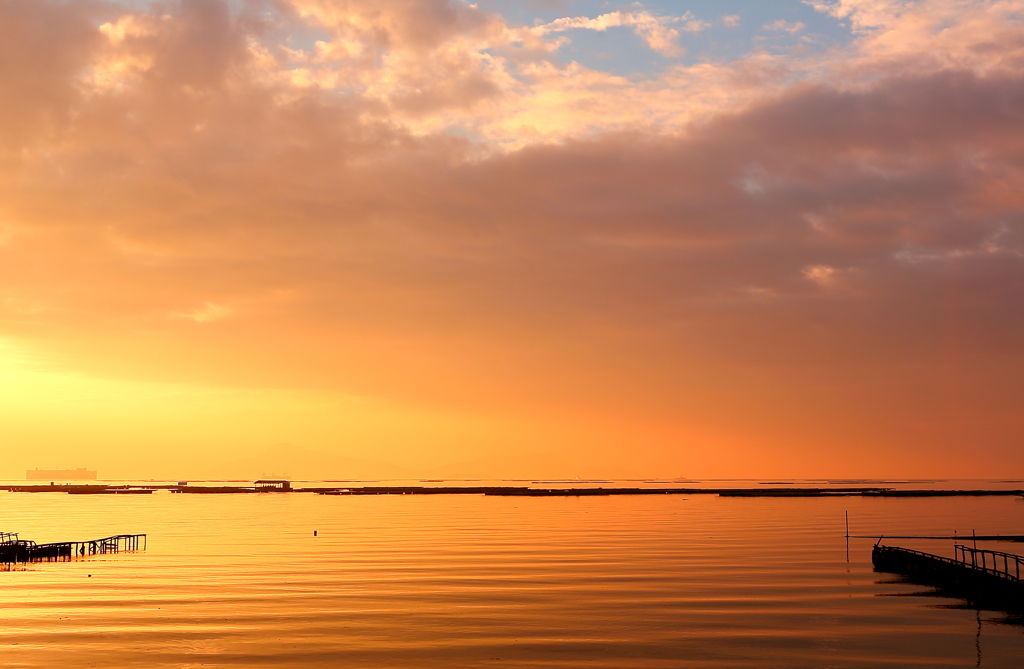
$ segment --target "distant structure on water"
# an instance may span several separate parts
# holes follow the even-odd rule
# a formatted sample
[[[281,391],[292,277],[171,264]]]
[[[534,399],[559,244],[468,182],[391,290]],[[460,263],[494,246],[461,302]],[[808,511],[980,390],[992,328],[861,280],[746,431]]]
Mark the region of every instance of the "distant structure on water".
[[[29,480],[97,480],[97,472],[83,468],[76,469],[54,470],[31,469],[26,471],[26,479]]]
[[[271,492],[276,491],[283,492],[287,492],[291,491],[291,485],[290,481],[281,479],[262,479],[254,481],[256,490],[260,492]]]

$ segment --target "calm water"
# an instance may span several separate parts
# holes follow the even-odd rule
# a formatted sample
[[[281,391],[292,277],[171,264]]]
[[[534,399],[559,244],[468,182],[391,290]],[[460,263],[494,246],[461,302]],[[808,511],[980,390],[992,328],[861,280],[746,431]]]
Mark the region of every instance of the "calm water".
[[[1024,663],[1024,627],[1009,623],[1002,614],[955,608],[958,601],[928,596],[928,589],[870,571],[870,540],[851,540],[848,563],[842,513],[849,509],[852,533],[1024,532],[1024,501],[1017,498],[889,499],[836,498],[811,499],[687,497],[523,498],[456,496],[174,495],[162,491],[147,497],[0,493],[0,528],[40,542],[144,531],[150,536],[147,552],[32,565],[0,573],[0,665],[12,667],[197,667],[201,666],[364,667],[1021,667]],[[922,549],[951,555],[952,542],[901,542]]]

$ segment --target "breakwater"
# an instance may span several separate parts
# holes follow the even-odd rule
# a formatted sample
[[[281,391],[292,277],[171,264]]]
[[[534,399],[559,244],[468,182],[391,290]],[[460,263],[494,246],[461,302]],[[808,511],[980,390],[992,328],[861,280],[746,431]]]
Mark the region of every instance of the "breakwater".
[[[475,495],[541,497],[571,496],[664,495],[716,495],[722,497],[826,497],[853,496],[886,498],[931,497],[969,497],[1024,496],[1024,489],[965,489],[955,490],[913,489],[897,489],[881,487],[827,487],[744,488],[682,487],[542,487],[520,486],[396,486],[392,485],[336,486],[205,485],[169,484],[124,485],[76,484],[24,485],[0,485],[0,490],[23,493],[61,493],[87,495],[116,495],[149,494],[161,490],[182,494],[311,493],[329,495]]]
[[[10,492],[33,493],[39,493],[58,492],[70,494],[150,494],[158,487],[123,485],[83,484],[54,484],[25,485],[14,485],[0,486],[0,490],[5,490]]]

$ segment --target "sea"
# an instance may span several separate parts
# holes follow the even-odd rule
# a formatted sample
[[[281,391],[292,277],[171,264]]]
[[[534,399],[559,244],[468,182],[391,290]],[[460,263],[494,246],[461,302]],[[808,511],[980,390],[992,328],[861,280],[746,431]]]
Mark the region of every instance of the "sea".
[[[973,609],[966,602],[872,569],[870,550],[877,541],[952,556],[954,540],[888,540],[886,535],[1024,534],[1024,500],[1020,496],[875,498],[854,496],[796,497],[722,497],[712,494],[558,497],[456,495],[174,494],[163,489],[150,495],[88,495],[0,492],[0,530],[42,543],[145,532],[146,550],[94,556],[67,561],[0,566],[0,667],[296,667],[394,668],[473,667],[711,668],[1024,667],[1024,624],[1005,612]],[[820,482],[601,482],[570,483],[600,486],[783,486]],[[1014,481],[893,482],[890,487],[1024,488]],[[357,482],[350,485],[565,485],[569,482]],[[978,542],[978,546],[1019,553],[1024,544]]]

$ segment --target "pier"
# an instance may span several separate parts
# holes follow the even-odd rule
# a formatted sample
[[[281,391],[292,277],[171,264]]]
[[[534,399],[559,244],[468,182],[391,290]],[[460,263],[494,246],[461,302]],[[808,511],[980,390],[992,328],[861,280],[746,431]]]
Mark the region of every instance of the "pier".
[[[875,571],[902,574],[912,582],[932,586],[981,607],[1018,612],[1024,610],[1024,581],[1020,578],[1024,568],[1024,556],[1008,553],[959,545],[954,546],[954,557],[950,558],[904,548],[877,544],[872,550],[872,561]]]
[[[19,539],[17,533],[0,533],[0,563],[48,561],[62,561],[80,557],[142,550],[146,548],[147,538],[146,534],[128,534],[116,535],[93,540],[61,542],[38,544],[33,541]]]

